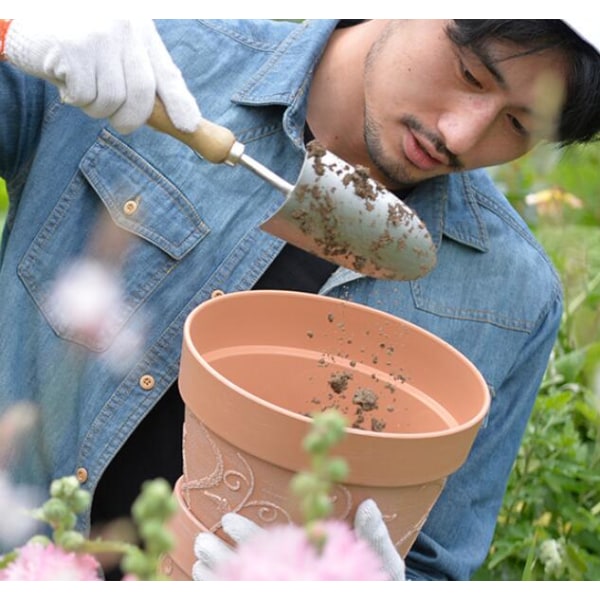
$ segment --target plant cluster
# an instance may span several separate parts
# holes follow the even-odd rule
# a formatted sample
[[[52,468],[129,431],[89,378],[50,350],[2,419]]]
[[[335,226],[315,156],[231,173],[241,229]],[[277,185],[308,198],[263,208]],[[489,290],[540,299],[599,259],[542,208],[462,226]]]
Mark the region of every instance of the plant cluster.
[[[33,511],[33,516],[40,521],[47,524],[52,532],[51,537],[40,535],[34,536],[23,546],[5,555],[0,557],[0,580],[103,580],[100,565],[96,558],[98,554],[115,552],[122,555],[121,567],[127,579],[146,581],[165,579],[158,568],[161,556],[172,548],[173,540],[165,525],[177,508],[169,485],[165,480],[159,479],[145,482],[139,495],[132,507],[132,516],[142,541],[140,546],[116,540],[89,539],[75,529],[78,515],[89,507],[91,500],[89,492],[81,489],[78,480],[72,475],[51,482],[49,497],[40,508]]]
[[[600,341],[600,148],[572,149],[561,155],[547,155],[545,164],[539,156],[526,158],[496,171],[494,176],[505,188],[505,192],[529,222],[534,232],[551,257],[562,280],[565,298],[565,309],[558,339],[517,459],[507,489],[491,551],[477,578],[487,580],[600,580]]]

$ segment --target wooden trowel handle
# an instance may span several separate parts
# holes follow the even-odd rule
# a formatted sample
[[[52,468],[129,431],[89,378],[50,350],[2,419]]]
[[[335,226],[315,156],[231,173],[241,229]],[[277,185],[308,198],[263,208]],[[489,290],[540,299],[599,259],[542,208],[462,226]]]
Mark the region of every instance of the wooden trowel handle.
[[[197,152],[208,161],[215,163],[222,163],[227,161],[231,150],[236,141],[233,133],[228,129],[224,127],[203,119],[197,129],[190,133],[181,131],[175,127],[167,114],[162,102],[157,98],[151,115],[148,121],[150,126],[179,140]]]

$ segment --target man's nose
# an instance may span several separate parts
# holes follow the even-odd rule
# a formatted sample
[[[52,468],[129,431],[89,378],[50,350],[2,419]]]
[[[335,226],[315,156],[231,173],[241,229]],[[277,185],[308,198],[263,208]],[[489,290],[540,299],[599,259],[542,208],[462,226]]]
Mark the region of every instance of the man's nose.
[[[477,147],[489,131],[497,118],[498,112],[496,105],[492,101],[481,98],[475,98],[464,101],[441,115],[438,122],[438,129],[443,138],[446,148],[453,154],[460,158]]]

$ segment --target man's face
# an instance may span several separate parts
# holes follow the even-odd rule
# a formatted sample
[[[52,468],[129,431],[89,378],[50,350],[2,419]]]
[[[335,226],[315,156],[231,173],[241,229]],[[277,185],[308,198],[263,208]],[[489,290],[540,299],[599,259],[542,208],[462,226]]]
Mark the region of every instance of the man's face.
[[[492,43],[486,49],[486,56],[478,56],[468,50],[457,47],[446,34],[447,21],[431,20],[391,21],[370,51],[365,68],[365,140],[370,159],[385,184],[390,187],[407,187],[429,178],[450,172],[504,163],[523,155],[539,142],[552,136],[563,95],[566,67],[561,54],[554,50],[528,55],[517,47]]]

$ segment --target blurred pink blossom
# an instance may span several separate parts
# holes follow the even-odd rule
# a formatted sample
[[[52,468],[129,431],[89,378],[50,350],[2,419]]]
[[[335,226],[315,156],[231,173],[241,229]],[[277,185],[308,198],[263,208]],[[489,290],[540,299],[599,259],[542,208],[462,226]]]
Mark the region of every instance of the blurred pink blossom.
[[[0,581],[101,581],[99,564],[93,556],[68,552],[52,544],[46,545],[36,542],[30,542],[24,546],[18,549],[18,556],[4,569],[0,571]]]
[[[326,542],[321,551],[308,540],[306,528],[292,524],[278,525],[260,531],[239,545],[231,557],[219,564],[214,571],[215,579],[223,580],[283,581],[298,580],[321,581],[377,581],[389,579],[378,557],[366,542],[356,537],[353,531],[345,522],[332,520],[322,523],[321,528],[326,537]]]
[[[41,491],[33,486],[13,483],[10,478],[6,469],[18,454],[20,447],[30,439],[32,430],[37,423],[38,409],[30,402],[23,401],[13,405],[3,412],[0,418],[0,547],[10,547],[22,543],[36,531],[37,524],[28,511],[32,509],[38,504],[42,497]]]
[[[0,469],[0,547],[4,546],[9,547],[22,543],[36,532],[38,524],[30,515],[28,511],[33,509],[42,497],[37,489],[30,486],[13,484],[4,472]]]
[[[120,285],[116,272],[102,263],[89,259],[85,259],[71,263],[57,279],[50,298],[50,305],[57,321],[62,328],[98,341],[115,327],[122,300]]]
[[[120,330],[126,306],[118,270],[113,266],[91,258],[84,258],[71,263],[59,276],[53,287],[49,300],[49,307],[60,329],[77,338],[98,347],[105,347],[102,357],[105,363],[113,372],[120,373],[124,372],[138,359],[143,348],[143,325]]]

